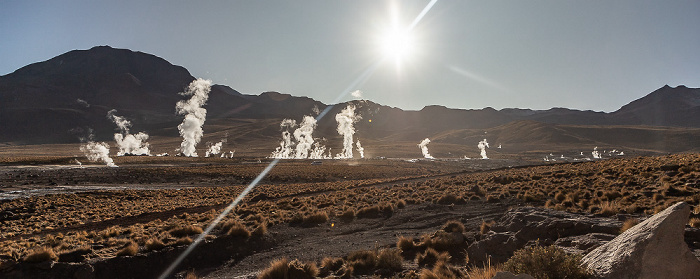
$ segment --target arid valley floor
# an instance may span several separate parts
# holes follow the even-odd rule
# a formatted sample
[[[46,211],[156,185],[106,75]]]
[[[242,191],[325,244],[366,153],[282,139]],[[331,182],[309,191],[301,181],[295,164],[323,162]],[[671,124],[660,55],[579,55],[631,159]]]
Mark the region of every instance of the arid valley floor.
[[[527,206],[542,207],[619,221],[651,215],[679,201],[686,201],[693,209],[687,230],[700,226],[700,154],[678,154],[652,157],[621,157],[587,162],[555,163],[497,160],[325,160],[319,165],[312,165],[310,160],[282,160],[261,182],[205,239],[180,265],[173,276],[196,275],[201,278],[253,278],[274,260],[284,258],[316,263],[326,275],[403,277],[416,278],[428,268],[414,259],[428,248],[450,251],[449,266],[465,275],[484,264],[466,260],[466,245],[478,240],[490,222],[499,219],[508,209]],[[251,158],[116,157],[117,168],[92,165],[77,166],[70,157],[4,158],[0,170],[0,272],[10,277],[31,274],[47,278],[77,275],[89,265],[87,274],[99,278],[136,278],[157,277],[270,162]],[[354,266],[354,274],[339,268],[329,271],[329,260],[341,258],[347,267],[356,251],[389,251],[402,254],[399,266],[390,271]],[[462,243],[448,249],[439,245],[439,232],[449,220],[464,224]],[[695,239],[685,239],[697,257],[700,245]]]

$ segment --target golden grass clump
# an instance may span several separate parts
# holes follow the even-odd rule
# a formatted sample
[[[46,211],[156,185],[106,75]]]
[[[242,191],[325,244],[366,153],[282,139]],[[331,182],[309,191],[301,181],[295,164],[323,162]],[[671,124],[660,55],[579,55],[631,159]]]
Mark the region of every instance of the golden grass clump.
[[[342,258],[326,257],[322,259],[319,272],[319,275],[324,277],[330,275],[331,273],[339,271],[343,266],[345,262]]]
[[[450,220],[443,226],[443,230],[446,232],[462,233],[465,231],[465,226],[460,222],[456,220]]]
[[[352,252],[347,256],[348,265],[352,267],[354,272],[357,274],[372,274],[377,264],[377,255],[375,251],[371,250],[361,250]]]
[[[616,214],[620,211],[619,210],[615,205],[615,204],[610,202],[606,202],[602,204],[600,210],[598,214],[602,215],[603,216],[611,216]]]
[[[288,278],[311,279],[317,276],[319,273],[317,266],[313,263],[303,263],[297,260],[290,261],[286,258],[282,258],[271,263],[269,267],[264,270],[258,275],[257,279],[269,279]]]
[[[320,211],[322,212],[318,212],[305,216],[303,219],[302,224],[307,226],[311,226],[321,224],[327,222],[329,218],[327,213],[324,211]]]
[[[487,222],[482,220],[482,224],[480,226],[480,234],[483,235],[487,233],[491,230],[491,228],[495,223],[495,221],[493,221]]]
[[[256,236],[262,236],[266,234],[267,234],[268,231],[267,222],[263,221],[262,223],[258,224],[254,230],[252,231],[251,235]]]
[[[164,248],[165,246],[165,244],[159,239],[155,238],[151,238],[145,241],[145,250],[148,251],[156,251]]]
[[[184,245],[188,245],[192,243],[194,241],[189,237],[184,237],[180,238],[175,241],[175,245],[177,246]]]
[[[117,250],[116,256],[135,256],[138,252],[138,244],[132,241],[129,241],[123,248],[118,251]]]
[[[420,279],[452,279],[463,278],[463,273],[457,268],[448,264],[443,262],[440,262],[436,264],[432,270],[424,269],[421,272]]]
[[[688,224],[692,227],[696,228],[700,228],[700,218],[692,218],[690,219]]]
[[[639,220],[635,218],[631,218],[624,221],[622,227],[621,225],[620,233],[623,233],[629,229],[635,226],[640,222]]]
[[[401,251],[397,249],[383,249],[378,252],[377,258],[377,268],[387,269],[396,272],[403,270],[402,263],[403,259],[401,255]]]
[[[502,265],[491,265],[490,260],[489,260],[487,265],[481,268],[477,267],[470,268],[466,273],[466,278],[473,279],[490,279],[494,277],[498,272],[503,271]]]
[[[58,260],[58,256],[57,256],[52,248],[48,247],[41,247],[36,249],[31,252],[25,257],[23,258],[23,262],[36,263],[47,261],[54,261]]]
[[[421,267],[431,267],[435,266],[438,262],[448,262],[450,258],[449,253],[445,252],[440,253],[435,250],[431,248],[427,248],[424,253],[416,255],[416,259],[415,260],[417,264]]]
[[[520,274],[524,273],[532,276],[536,278],[587,278],[588,272],[581,264],[582,255],[569,254],[565,253],[563,249],[554,246],[543,247],[539,246],[517,250],[511,258],[503,264],[503,269],[514,274]]]
[[[413,250],[415,247],[413,240],[413,238],[409,238],[402,236],[398,236],[396,247],[400,249],[405,252],[408,251]]]
[[[339,215],[338,216],[339,219],[344,222],[350,222],[354,220],[356,212],[352,209],[348,209]]]
[[[198,234],[201,234],[203,231],[201,227],[193,225],[184,225],[186,226],[181,226],[170,230],[169,232],[172,236],[177,237],[181,237]]]
[[[232,225],[231,225],[226,233],[227,236],[234,237],[247,238],[251,236],[251,232],[248,230],[246,226],[239,222],[235,221],[234,221]]]

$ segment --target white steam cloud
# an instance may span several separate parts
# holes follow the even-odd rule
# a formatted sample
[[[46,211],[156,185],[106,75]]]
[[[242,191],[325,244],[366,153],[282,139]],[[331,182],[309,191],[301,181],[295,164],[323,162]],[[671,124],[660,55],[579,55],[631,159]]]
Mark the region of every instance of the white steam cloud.
[[[108,112],[107,117],[115,123],[121,131],[121,133],[115,133],[114,138],[119,148],[117,156],[132,155],[146,155],[150,156],[149,144],[147,142],[149,135],[143,132],[140,132],[134,135],[130,134],[129,129],[132,123],[123,117],[116,115],[117,109],[113,109]]]
[[[361,144],[359,138],[356,143],[356,147],[358,152],[360,153],[360,157],[363,158],[364,158],[364,149]]]
[[[213,157],[220,154],[222,158],[226,157],[224,155],[226,154],[222,154],[221,151],[223,144],[227,142],[227,139],[222,139],[222,140],[214,144],[208,143],[209,147],[205,154],[205,157]]]
[[[294,131],[294,137],[297,143],[296,146],[295,158],[301,158],[299,159],[307,158],[314,142],[312,134],[315,128],[316,128],[317,122],[315,118],[310,116],[304,116],[299,128]]]
[[[270,155],[270,158],[283,159],[331,159],[330,155],[325,153],[326,147],[315,141],[313,137],[313,133],[317,125],[317,122],[315,118],[311,116],[304,116],[300,124],[298,126],[296,121],[291,119],[283,119],[279,126],[282,130],[282,140],[279,147]],[[296,128],[292,133],[290,130]]]
[[[353,159],[353,136],[355,132],[354,123],[361,119],[360,115],[355,115],[355,106],[349,104],[348,106],[339,113],[335,117],[338,124],[337,129],[338,133],[343,136],[343,151],[335,156],[336,159]]]
[[[185,115],[183,122],[177,126],[183,140],[180,147],[180,151],[183,156],[192,157],[197,157],[196,146],[200,141],[203,135],[203,131],[202,127],[206,118],[206,109],[201,107],[207,102],[209,93],[211,89],[211,80],[206,80],[199,78],[189,84],[187,91],[179,93],[180,95],[187,96],[192,96],[190,99],[177,102],[176,107],[177,114],[181,115]]]
[[[486,152],[486,148],[489,148],[489,145],[486,139],[483,139],[485,140],[479,142],[477,146],[480,150],[480,154],[483,160],[484,159],[489,159],[487,156]]]
[[[601,159],[601,155],[597,149],[598,149],[597,145],[592,152],[592,155],[594,159]]]
[[[87,108],[91,107],[90,106],[90,104],[84,100],[79,98],[75,101],[79,104]]]
[[[427,145],[431,142],[430,141],[429,138],[426,138],[419,143],[418,146],[420,148],[424,158],[429,159],[434,159],[434,157],[429,154]]]
[[[88,141],[90,142],[85,143],[80,146],[80,150],[84,153],[88,160],[95,162],[100,161],[104,162],[107,166],[112,167],[118,167],[114,163],[113,159],[109,157],[109,146],[106,142],[101,142],[97,143],[93,141]]]
[[[354,98],[361,99],[363,98],[363,92],[359,90],[354,90],[356,91],[351,92],[351,94]]]

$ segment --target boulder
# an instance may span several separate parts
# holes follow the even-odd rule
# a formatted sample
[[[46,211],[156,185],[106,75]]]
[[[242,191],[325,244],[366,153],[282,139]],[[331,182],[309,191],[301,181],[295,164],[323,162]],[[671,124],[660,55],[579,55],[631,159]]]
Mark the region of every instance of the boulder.
[[[594,278],[690,278],[695,279],[700,278],[700,261],[692,254],[684,240],[684,229],[690,215],[690,206],[684,202],[680,202],[651,217],[626,231],[609,242],[593,250],[583,258],[582,264],[590,270]]]
[[[568,253],[573,254],[585,254],[590,252],[596,248],[609,241],[615,238],[616,235],[600,233],[588,233],[588,234],[577,236],[573,236],[565,237],[557,239],[554,245],[558,246]]]
[[[581,253],[587,249],[613,238],[604,236],[618,233],[622,223],[618,220],[606,218],[597,218],[588,214],[576,214],[542,208],[529,207],[513,208],[505,213],[492,227],[490,232],[468,247],[467,252],[471,263],[477,264],[484,263],[490,259],[492,263],[503,262],[510,258],[517,249],[535,245],[545,246],[554,244],[560,238],[590,234],[595,234],[589,238],[577,241],[573,239],[568,241],[565,245],[577,247],[566,251],[577,252]]]

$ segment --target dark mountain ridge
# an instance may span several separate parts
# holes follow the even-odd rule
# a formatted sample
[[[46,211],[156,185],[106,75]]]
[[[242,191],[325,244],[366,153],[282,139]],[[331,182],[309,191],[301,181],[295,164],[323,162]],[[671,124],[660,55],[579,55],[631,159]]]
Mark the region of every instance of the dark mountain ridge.
[[[133,131],[145,130],[154,136],[177,137],[176,125],[183,119],[175,114],[175,103],[185,97],[178,95],[194,78],[184,67],[174,65],[155,55],[103,46],[86,50],[74,50],[45,61],[28,65],[0,78],[0,116],[3,120],[0,130],[0,142],[19,144],[78,142],[79,135],[91,127],[99,140],[109,140],[116,126],[106,118],[107,111],[114,109],[133,122]],[[334,115],[350,103],[356,105],[362,118],[356,126],[363,138],[388,141],[401,140],[411,141],[433,135],[446,140],[459,134],[451,131],[470,129],[493,129],[513,122],[534,141],[546,134],[551,140],[582,141],[580,137],[567,132],[557,136],[557,126],[536,126],[533,122],[561,125],[644,125],[653,126],[700,127],[700,89],[665,86],[611,113],[555,108],[547,110],[513,109],[454,109],[433,105],[417,111],[408,111],[378,104],[366,100],[337,104],[330,109],[329,115]],[[258,95],[243,94],[225,85],[213,85],[207,105],[206,132],[208,124],[225,125],[227,119],[275,119],[290,118],[300,121],[303,115],[313,115],[314,108],[324,110],[328,105],[307,97],[298,97],[276,92],[265,92]],[[319,122],[316,135],[320,137],[337,137],[334,117],[326,117]],[[271,127],[261,130],[268,137],[278,136],[279,128]],[[536,128],[547,133],[531,133]],[[464,140],[463,136],[452,141]]]

